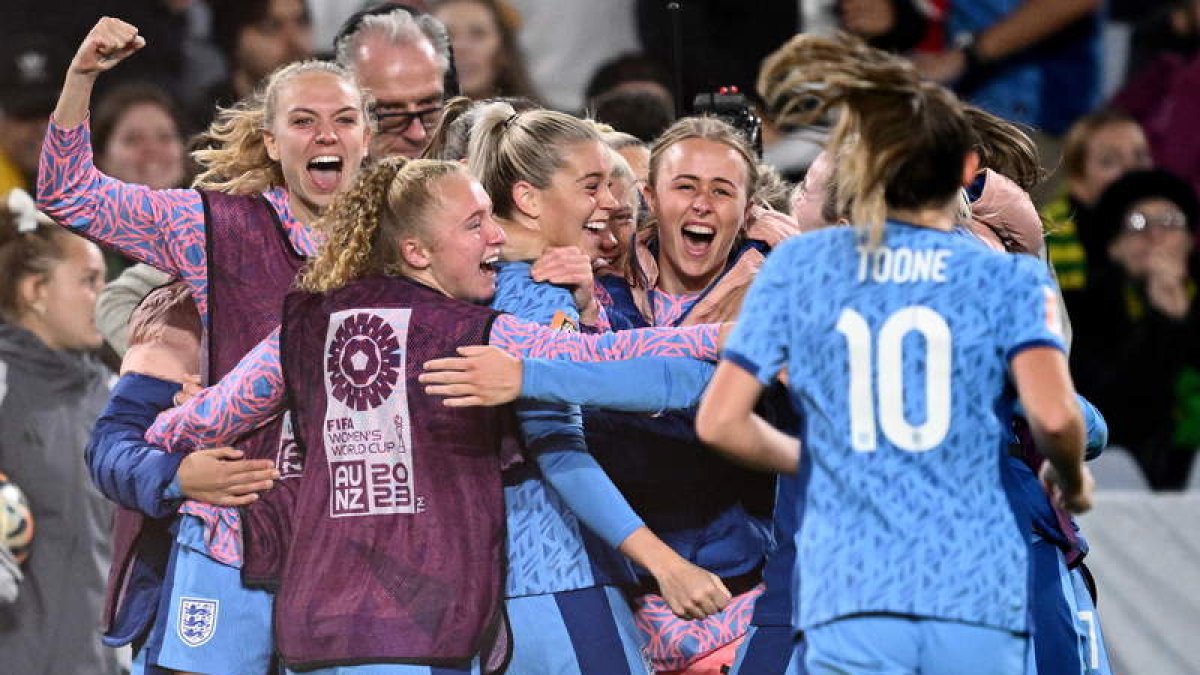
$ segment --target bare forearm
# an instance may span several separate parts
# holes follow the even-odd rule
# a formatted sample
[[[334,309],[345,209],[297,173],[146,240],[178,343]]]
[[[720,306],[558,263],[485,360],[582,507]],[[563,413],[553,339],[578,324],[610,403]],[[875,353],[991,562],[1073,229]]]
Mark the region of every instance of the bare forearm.
[[[1100,0],[1026,0],[1023,4],[1001,21],[988,28],[979,34],[976,44],[976,52],[985,61],[997,61],[1008,57],[1032,47],[1077,20],[1100,8]]]
[[[1070,485],[1078,485],[1082,480],[1082,470],[1087,438],[1086,427],[1077,405],[1072,401],[1070,405],[1071,411],[1065,417],[1065,422],[1049,427],[1042,424],[1034,419],[1030,419],[1030,426],[1036,445],[1052,464],[1064,483]]]
[[[96,79],[94,75],[79,74],[69,71],[66,76],[63,87],[53,114],[53,119],[58,126],[69,129],[78,126],[87,118],[92,92]]]
[[[799,443],[797,439],[778,430],[753,413],[745,421],[720,421],[709,424],[702,424],[703,408],[697,426],[701,439],[726,456],[751,468],[779,473],[795,473],[798,467],[799,455]]]

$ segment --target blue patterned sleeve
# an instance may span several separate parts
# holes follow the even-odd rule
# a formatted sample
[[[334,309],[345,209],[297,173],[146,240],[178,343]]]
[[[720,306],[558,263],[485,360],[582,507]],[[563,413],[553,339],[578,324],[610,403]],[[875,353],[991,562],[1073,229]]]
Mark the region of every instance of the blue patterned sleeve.
[[[583,523],[605,542],[616,548],[643,523],[588,451],[585,442],[581,412],[578,406],[526,401],[518,401],[515,407],[526,449],[537,463],[546,481]],[[497,295],[492,305],[494,309],[509,311],[525,320],[542,325],[561,322],[564,317],[578,323],[578,315],[569,292],[547,284],[534,284],[529,277],[527,265],[511,264],[500,267]]]
[[[1002,291],[991,296],[996,304],[994,329],[1008,362],[1026,348],[1047,346],[1066,351],[1061,329],[1060,307],[1057,294],[1045,266],[1035,258],[1019,255],[1009,255],[993,259],[996,264],[1002,265],[1008,269],[997,270],[996,278],[1002,280],[1006,287]]]
[[[787,363],[787,326],[791,307],[794,301],[791,297],[792,280],[796,266],[796,245],[804,238],[794,238],[784,242],[767,258],[750,287],[733,331],[725,345],[723,359],[743,368],[765,385],[774,380]]]
[[[657,357],[645,357],[629,360],[597,362],[582,362],[540,359],[526,359],[523,363],[522,397],[541,401],[592,406],[618,411],[655,413],[670,409],[684,409],[696,406],[714,370],[713,364],[692,359]]]

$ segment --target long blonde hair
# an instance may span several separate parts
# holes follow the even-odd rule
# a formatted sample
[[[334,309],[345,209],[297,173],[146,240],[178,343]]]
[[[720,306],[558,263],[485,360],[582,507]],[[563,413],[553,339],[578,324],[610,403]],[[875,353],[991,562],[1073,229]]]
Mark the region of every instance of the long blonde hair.
[[[370,97],[361,90],[348,70],[331,61],[306,60],[289,64],[278,69],[250,96],[229,108],[220,108],[217,117],[197,141],[191,155],[203,169],[193,182],[193,187],[235,194],[253,194],[284,185],[284,178],[280,164],[268,155],[263,132],[268,130],[277,112],[279,93],[286,84],[300,75],[316,72],[328,73],[349,84],[360,94],[363,124],[370,124]]]
[[[511,187],[523,179],[540,190],[549,187],[554,173],[566,165],[565,145],[588,141],[600,141],[599,133],[589,124],[568,114],[542,109],[536,109],[519,112],[509,103],[498,102],[486,105],[478,110],[471,130],[468,151],[468,168],[479,180],[492,199],[496,216],[509,219],[515,207]]]
[[[779,125],[807,125],[829,109],[841,106],[842,113],[827,147],[838,149],[836,176],[838,212],[849,212],[855,225],[869,229],[871,245],[878,244],[889,208],[910,209],[925,208],[939,202],[948,204],[959,193],[963,161],[976,139],[962,104],[944,88],[921,80],[911,63],[871,47],[847,34],[830,37],[798,35],[765,60],[757,85]]]
[[[340,288],[354,280],[373,275],[402,275],[406,268],[396,242],[403,237],[420,234],[427,215],[439,200],[436,183],[441,177],[465,170],[458,162],[425,159],[411,160],[397,156],[384,159],[360,173],[349,190],[338,195],[315,226],[326,234],[326,240],[302,272],[298,281],[299,288],[315,292],[326,292]]]

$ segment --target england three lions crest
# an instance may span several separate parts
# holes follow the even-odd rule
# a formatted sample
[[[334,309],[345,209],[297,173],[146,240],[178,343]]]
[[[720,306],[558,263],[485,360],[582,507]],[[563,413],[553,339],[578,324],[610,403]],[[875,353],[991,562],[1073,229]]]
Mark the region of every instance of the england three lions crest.
[[[183,597],[180,601],[177,629],[178,636],[185,644],[191,647],[198,647],[206,643],[213,637],[216,628],[219,602],[214,600]]]

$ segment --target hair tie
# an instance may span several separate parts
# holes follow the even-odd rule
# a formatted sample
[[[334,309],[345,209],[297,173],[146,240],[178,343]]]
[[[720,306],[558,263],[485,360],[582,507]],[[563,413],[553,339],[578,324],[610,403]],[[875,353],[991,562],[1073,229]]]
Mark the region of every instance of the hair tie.
[[[520,113],[521,112],[515,112],[504,121],[504,125],[506,129],[516,120]]]
[[[9,193],[7,199],[7,208],[15,219],[18,233],[36,232],[38,224],[38,215],[35,202],[27,192],[20,188],[14,188]]]

